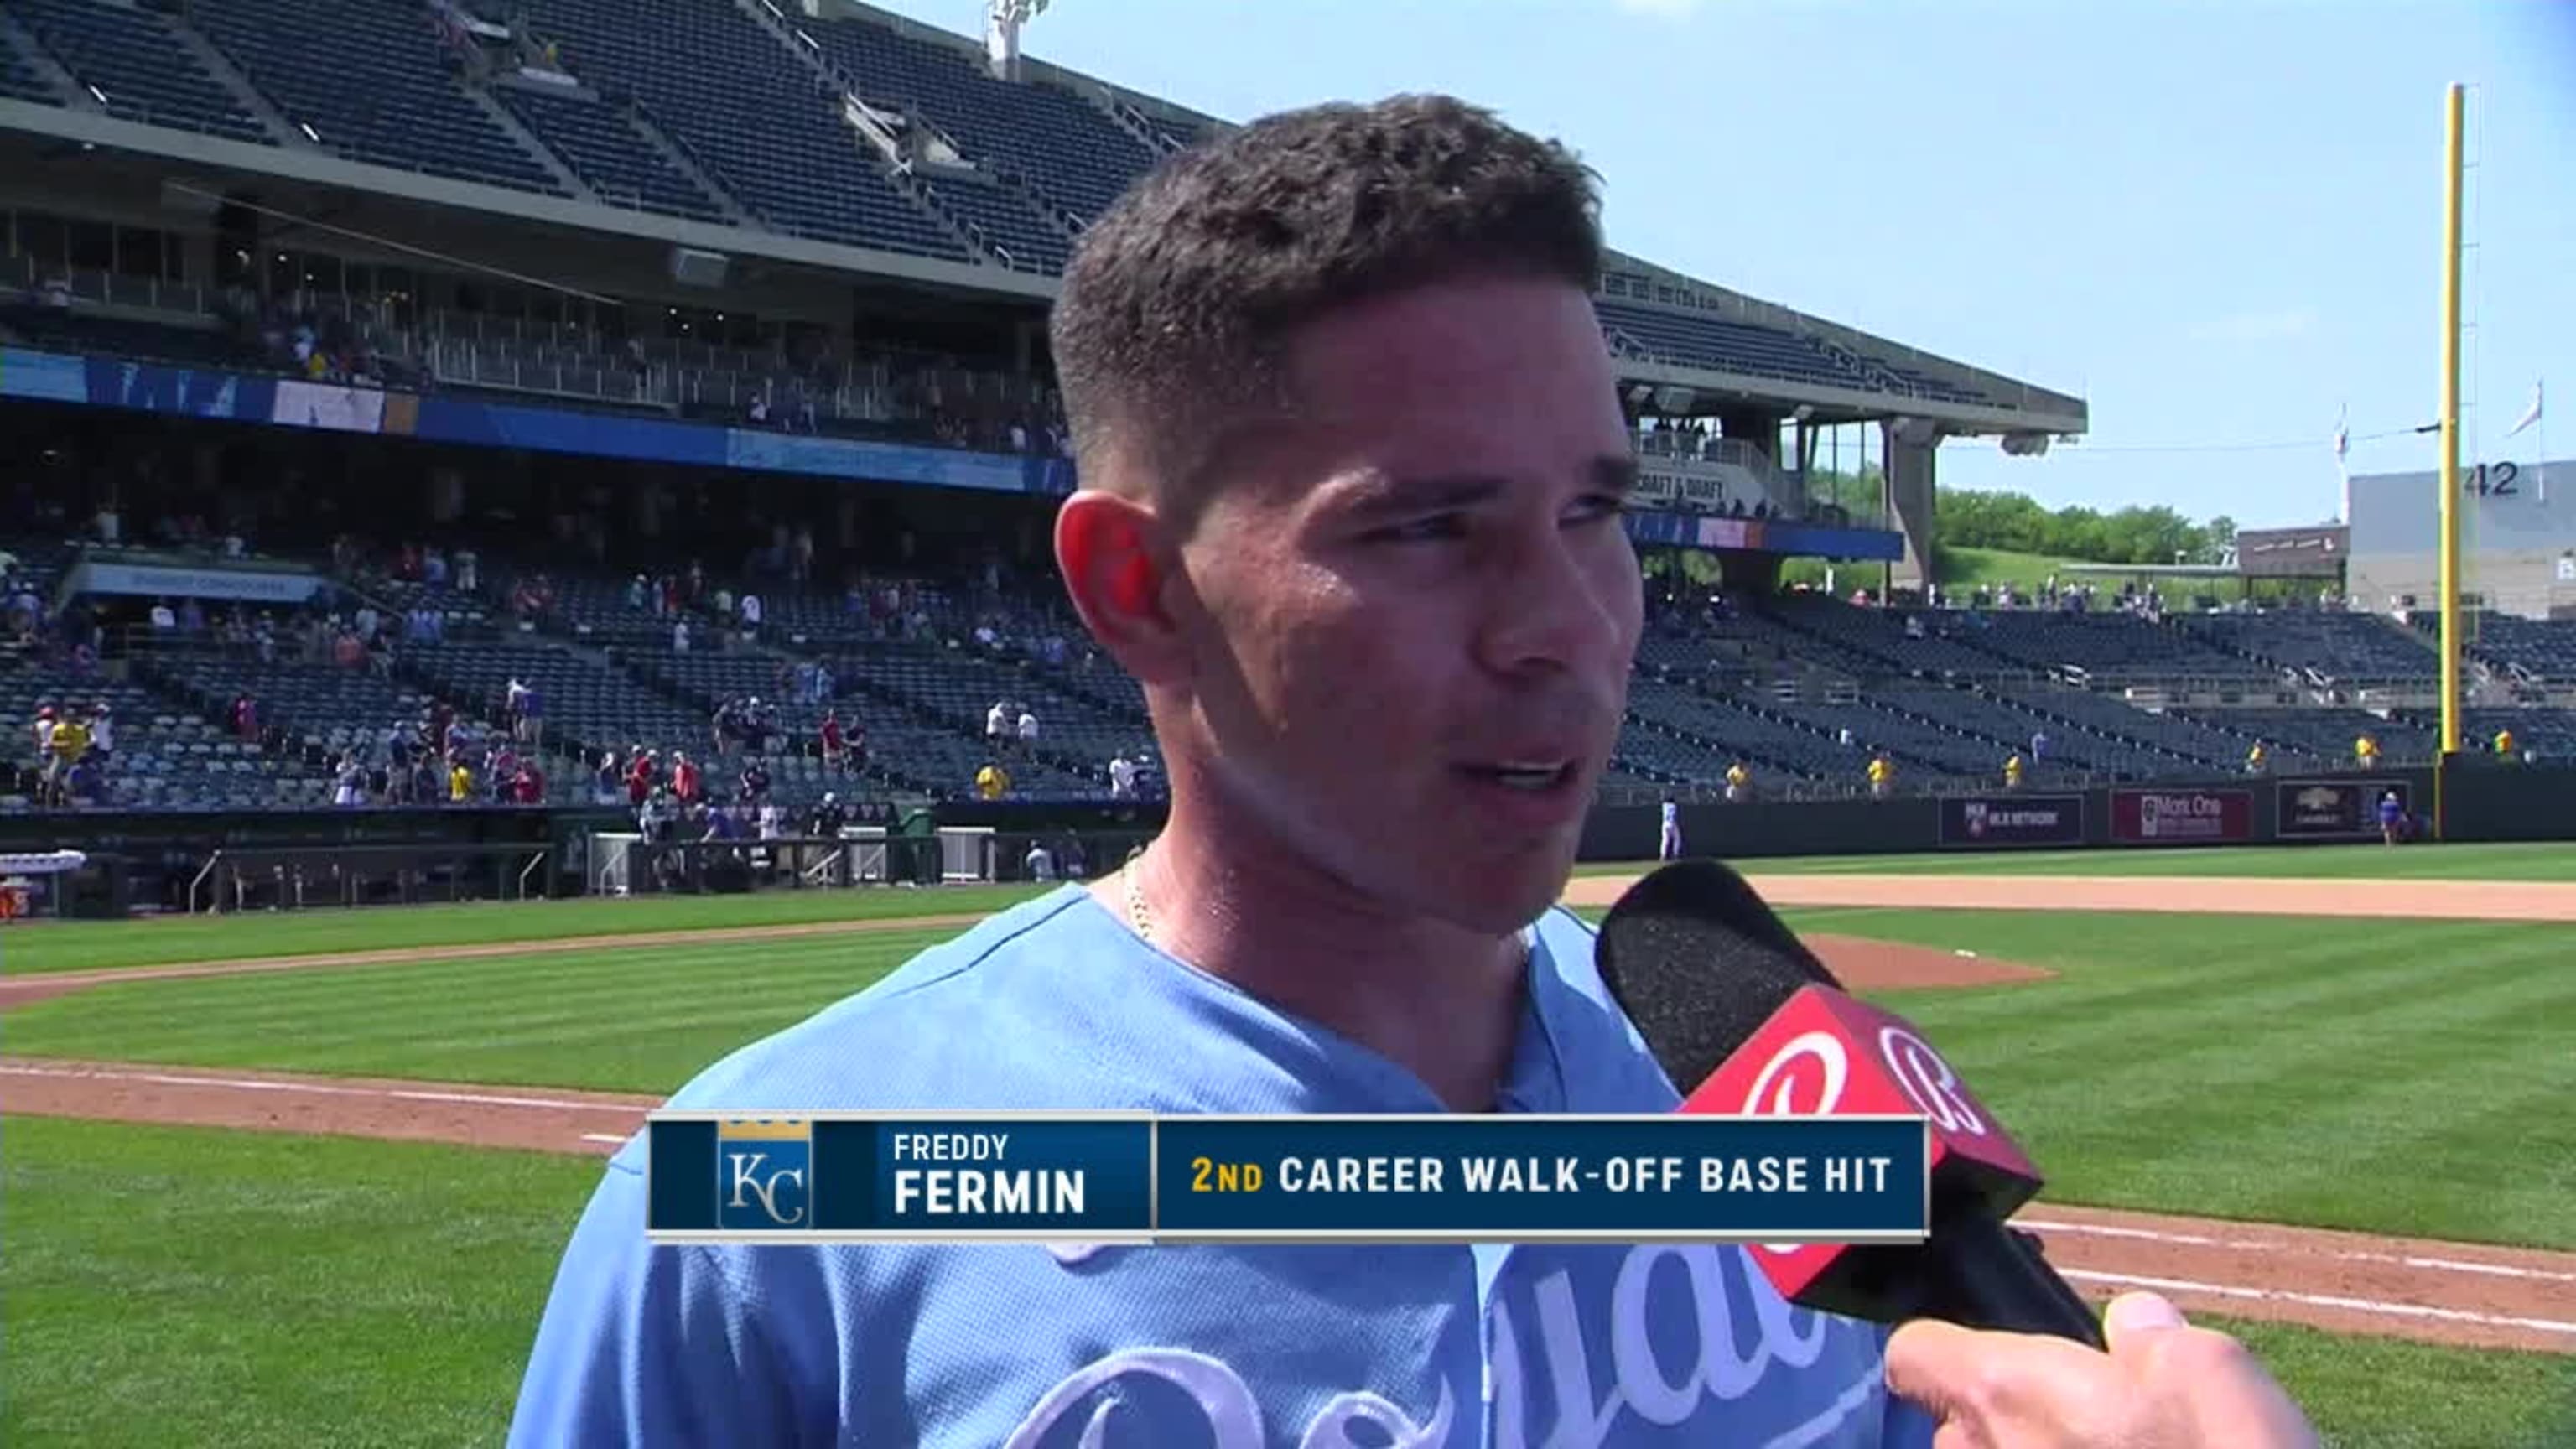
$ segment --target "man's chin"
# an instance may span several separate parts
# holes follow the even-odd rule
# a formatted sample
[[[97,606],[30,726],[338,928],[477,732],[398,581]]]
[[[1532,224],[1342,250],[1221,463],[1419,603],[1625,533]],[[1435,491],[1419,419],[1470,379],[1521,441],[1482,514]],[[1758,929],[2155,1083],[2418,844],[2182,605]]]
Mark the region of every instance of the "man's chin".
[[[1485,934],[1501,935],[1517,932],[1532,925],[1561,900],[1570,879],[1577,852],[1571,841],[1561,848],[1485,865],[1452,879],[1448,893],[1452,907],[1446,914],[1460,927]]]

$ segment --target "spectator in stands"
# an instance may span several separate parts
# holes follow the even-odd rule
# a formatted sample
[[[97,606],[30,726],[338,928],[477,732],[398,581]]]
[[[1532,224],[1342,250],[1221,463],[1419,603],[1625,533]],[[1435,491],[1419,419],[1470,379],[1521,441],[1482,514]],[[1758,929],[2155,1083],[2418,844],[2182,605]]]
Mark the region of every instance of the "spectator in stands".
[[[473,774],[463,755],[460,753],[452,757],[448,774],[448,798],[451,804],[464,804],[471,801],[473,794]]]
[[[91,736],[90,728],[77,706],[65,705],[50,734],[45,793],[49,803],[59,806],[68,802],[68,778],[72,769],[89,751]]]
[[[90,722],[90,739],[87,757],[95,762],[102,771],[109,765],[115,746],[115,726],[112,703],[103,699],[96,704]]]
[[[613,750],[602,749],[594,769],[593,782],[595,803],[604,806],[620,803],[624,799],[617,757]]]
[[[2029,753],[2031,762],[2035,765],[2042,761],[2049,741],[2045,729],[2035,729],[2030,740]]]
[[[335,806],[346,808],[364,804],[364,791],[365,773],[353,752],[342,755],[337,768],[334,801]]]
[[[1895,767],[1884,751],[1873,752],[1866,771],[1871,793],[1874,798],[1885,799],[1891,792],[1895,776]]]
[[[1020,747],[1024,752],[1034,750],[1039,735],[1039,724],[1037,716],[1024,704],[1018,714],[1016,726],[1017,739]]]
[[[1132,798],[1135,790],[1136,776],[1136,766],[1121,753],[1113,756],[1108,765],[1111,797],[1117,799]]]
[[[2359,769],[2367,771],[2376,769],[2380,753],[2379,744],[2371,734],[2363,733],[2355,739],[2353,750],[2356,764]]]
[[[771,784],[769,773],[760,758],[754,757],[747,761],[740,773],[738,784],[740,799],[747,804],[756,804],[767,800]]]
[[[996,701],[989,710],[986,719],[986,735],[989,744],[997,748],[1005,746],[1010,738],[1011,714],[1006,702]]]
[[[627,784],[629,804],[639,809],[656,787],[659,768],[658,750],[640,749],[633,753]]]
[[[974,786],[978,796],[987,801],[994,801],[1003,798],[1010,788],[1010,777],[997,761],[989,761],[981,767],[974,778]]]
[[[849,818],[848,810],[841,802],[836,792],[826,791],[811,818],[808,831],[812,835],[827,839],[836,838],[847,825]]]
[[[818,730],[822,760],[826,770],[835,773],[843,772],[845,765],[845,744],[841,725],[835,710],[827,709]]]

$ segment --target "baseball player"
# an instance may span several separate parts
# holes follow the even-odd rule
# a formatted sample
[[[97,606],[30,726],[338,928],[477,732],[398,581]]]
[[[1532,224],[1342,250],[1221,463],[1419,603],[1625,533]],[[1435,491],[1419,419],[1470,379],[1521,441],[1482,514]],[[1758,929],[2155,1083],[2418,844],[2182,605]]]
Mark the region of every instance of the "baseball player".
[[[1667,861],[1679,859],[1683,853],[1683,838],[1677,802],[1668,795],[1661,800],[1661,833],[1658,859]]]
[[[1085,232],[1049,321],[1083,487],[1062,504],[1054,541],[1069,596],[1103,649],[1143,685],[1171,803],[1163,834],[1118,872],[1010,907],[854,996],[714,1064],[673,1098],[680,1108],[765,1111],[1131,1108],[1174,1113],[1667,1113],[1680,1099],[1593,969],[1593,932],[1556,903],[1621,722],[1643,598],[1622,521],[1634,445],[1589,295],[1603,260],[1589,175],[1567,154],[1448,98],[1416,96],[1274,116],[1171,159]],[[645,1240],[645,1138],[618,1151],[574,1233],[537,1332],[510,1439],[517,1446],[845,1444],[1110,1449],[1174,1446],[1762,1445],[1924,1449],[1943,1420],[1960,1441],[2096,1446],[2201,1442],[2204,1419],[2253,1449],[2313,1443],[2259,1422],[2296,1415],[2248,1362],[2189,1347],[2151,1299],[2114,1324],[2116,1354],[1923,1324],[1897,1333],[1788,1306],[1737,1249],[1662,1245],[1467,1246],[655,1245]]]

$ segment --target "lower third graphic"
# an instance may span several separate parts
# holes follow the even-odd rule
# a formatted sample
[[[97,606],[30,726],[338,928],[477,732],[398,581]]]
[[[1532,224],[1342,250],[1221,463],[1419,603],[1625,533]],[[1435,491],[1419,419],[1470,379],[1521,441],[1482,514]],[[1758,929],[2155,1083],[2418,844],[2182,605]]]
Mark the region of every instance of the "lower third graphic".
[[[734,1231],[793,1230],[807,1227],[810,1219],[812,1151],[810,1122],[801,1118],[745,1118],[720,1121],[717,1136],[718,1227]]]

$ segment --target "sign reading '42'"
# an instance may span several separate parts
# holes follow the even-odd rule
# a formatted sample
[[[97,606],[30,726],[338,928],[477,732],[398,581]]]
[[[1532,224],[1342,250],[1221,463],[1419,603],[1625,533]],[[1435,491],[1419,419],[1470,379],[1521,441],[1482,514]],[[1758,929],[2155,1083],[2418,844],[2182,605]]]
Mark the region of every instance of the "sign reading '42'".
[[[2476,496],[2487,497],[2517,496],[2520,492],[2519,470],[2516,464],[2506,461],[2490,465],[2482,464],[2476,465],[2462,482],[2463,491]]]

